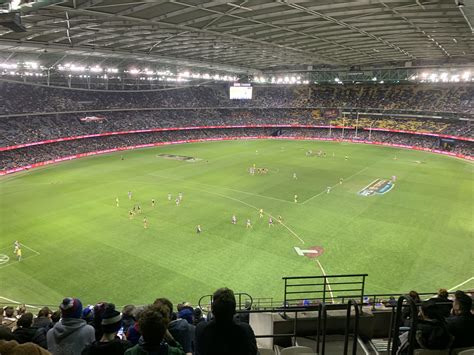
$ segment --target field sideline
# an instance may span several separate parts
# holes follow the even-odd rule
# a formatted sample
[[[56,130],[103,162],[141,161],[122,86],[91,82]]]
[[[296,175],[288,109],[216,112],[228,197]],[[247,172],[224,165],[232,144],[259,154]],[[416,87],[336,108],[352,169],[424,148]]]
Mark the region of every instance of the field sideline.
[[[473,199],[473,164],[466,161],[418,151],[356,144],[312,141],[246,140],[175,145],[90,157],[0,178],[0,302],[7,299],[33,304],[58,304],[63,296],[78,296],[85,304],[106,300],[121,305],[129,303],[146,304],[161,296],[170,297],[175,303],[187,300],[195,303],[198,298],[224,285],[257,297],[282,298],[283,284],[281,276],[350,273],[368,273],[367,292],[435,291],[439,287],[451,288],[461,284],[463,289],[474,287],[472,263],[474,246]],[[361,196],[359,192],[376,180],[389,180],[396,175],[394,187],[383,195]],[[315,260],[297,255],[295,248],[318,247],[325,252]],[[12,252],[14,239],[22,242],[24,260],[18,264]],[[253,165],[268,169],[268,174],[250,176],[247,169]],[[159,157],[161,153],[197,158],[195,162]],[[327,157],[306,157],[305,152],[309,150],[327,152]],[[128,211],[139,203],[143,211],[129,219]],[[180,206],[174,203],[179,192],[184,193]],[[238,219],[237,225],[230,223],[233,213]],[[274,226],[267,225],[269,216],[274,217]],[[251,220],[252,228],[245,228],[246,218]],[[196,225],[202,226],[202,233],[196,233]],[[144,228],[143,219],[146,215],[148,228]],[[128,200],[127,191],[132,191],[132,199]],[[259,208],[266,213],[259,219]],[[281,214],[283,223],[276,222]]]

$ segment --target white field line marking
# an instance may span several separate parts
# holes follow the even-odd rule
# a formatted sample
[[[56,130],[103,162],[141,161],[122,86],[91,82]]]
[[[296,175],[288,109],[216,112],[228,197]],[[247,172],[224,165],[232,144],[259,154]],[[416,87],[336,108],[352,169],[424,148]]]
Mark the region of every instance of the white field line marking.
[[[270,199],[281,202],[293,204],[293,202],[269,196],[262,195],[249,192],[220,186],[217,186],[218,189],[220,189],[232,191],[240,193],[258,197],[268,199]],[[147,175],[150,175],[161,178],[178,181],[184,181],[188,183],[190,182],[189,180],[178,178],[162,176],[155,174],[151,173]],[[193,181],[192,183],[196,184],[213,188],[217,187],[214,185],[198,182]]]
[[[327,193],[327,189],[324,189],[323,191],[309,198],[300,204],[305,204],[311,200],[325,193]],[[345,182],[349,180],[355,176],[361,173],[369,168],[370,167],[365,167],[352,175],[348,177],[343,180]],[[331,189],[336,187],[340,185],[340,183],[336,183],[335,185],[331,186]],[[370,185],[371,184],[367,185],[370,186]]]
[[[7,267],[24,261],[30,258],[32,258],[41,254],[33,254],[35,255],[31,255],[24,258],[22,257],[21,261],[15,260],[14,260],[11,262],[5,265],[1,266],[0,265],[0,269],[6,268]]]
[[[21,244],[20,242],[21,246],[23,246],[31,251],[32,251],[38,255],[39,255],[41,254],[37,251],[33,249],[22,243]]]
[[[334,296],[331,287],[327,278],[326,279],[327,285],[331,296],[332,302],[333,304],[334,302]],[[327,276],[327,275],[321,264],[319,260],[316,259],[316,261],[318,265],[322,272],[323,276]]]
[[[29,247],[22,243],[21,242],[21,246],[26,248],[35,253],[35,255],[31,255],[24,258],[22,257],[21,261],[15,260],[5,265],[0,266],[0,269],[7,267],[14,264],[20,263],[20,262],[39,255],[41,254],[37,251]],[[1,250],[9,248],[10,247],[5,247],[1,249],[0,250]]]
[[[8,302],[16,304],[22,304],[19,302],[2,296],[0,296],[0,298],[6,300]],[[25,304],[25,306],[38,309],[40,308],[32,305]]]
[[[448,290],[450,292],[451,292],[467,283],[473,280],[474,280],[474,277],[471,277],[471,278],[463,282],[458,285],[455,286]]]

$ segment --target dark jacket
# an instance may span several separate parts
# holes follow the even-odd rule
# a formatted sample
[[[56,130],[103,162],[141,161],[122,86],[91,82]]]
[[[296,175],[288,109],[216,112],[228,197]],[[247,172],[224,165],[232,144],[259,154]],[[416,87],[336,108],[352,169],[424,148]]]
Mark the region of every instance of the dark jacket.
[[[31,342],[36,333],[37,329],[36,328],[26,327],[19,327],[12,333],[15,340],[20,344]]]
[[[53,325],[51,319],[47,317],[39,317],[34,319],[33,324],[32,326],[36,328],[46,328],[48,331]]]
[[[457,316],[453,316],[446,319],[447,325],[450,332],[454,337],[453,347],[457,348],[464,347],[469,347],[474,346],[474,316],[470,313]]]
[[[199,323],[196,327],[195,354],[200,355],[254,355],[258,353],[256,341],[254,333],[249,324],[232,321],[228,322],[219,322],[212,320],[213,321]]]
[[[451,344],[452,338],[444,321],[436,320],[419,320],[417,326],[416,339],[418,343],[419,347],[426,349],[441,350],[449,348]]]
[[[100,342],[96,341],[87,347],[82,351],[82,355],[124,355],[125,351],[133,346],[130,342],[117,338],[110,342]]]

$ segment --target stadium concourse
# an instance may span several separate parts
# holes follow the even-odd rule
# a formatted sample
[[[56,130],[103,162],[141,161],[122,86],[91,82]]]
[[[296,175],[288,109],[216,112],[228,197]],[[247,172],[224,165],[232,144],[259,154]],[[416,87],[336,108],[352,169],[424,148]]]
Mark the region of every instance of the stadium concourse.
[[[344,139],[356,142],[374,142],[443,151],[468,157],[473,156],[473,132],[470,118],[474,116],[474,87],[470,85],[384,85],[281,87],[256,86],[255,100],[228,100],[224,85],[218,85],[149,92],[91,92],[3,82],[0,86],[6,100],[2,101],[0,127],[3,133],[0,139],[0,170],[4,172],[80,154],[165,142],[244,137],[268,137],[273,136],[312,139]]]

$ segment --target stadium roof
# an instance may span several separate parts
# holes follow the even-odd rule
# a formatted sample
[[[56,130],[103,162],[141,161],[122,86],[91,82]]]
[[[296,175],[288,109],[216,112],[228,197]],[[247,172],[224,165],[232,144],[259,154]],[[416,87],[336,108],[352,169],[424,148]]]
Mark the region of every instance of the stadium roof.
[[[472,64],[474,60],[474,0],[220,0],[210,1],[188,0],[35,0],[21,0],[19,7],[26,32],[16,32],[0,26],[0,62],[22,57],[40,61],[50,66],[69,60],[105,66],[121,66],[142,61],[237,72],[250,72],[283,69],[304,70],[308,68],[396,66],[409,62],[413,65],[428,64]]]

